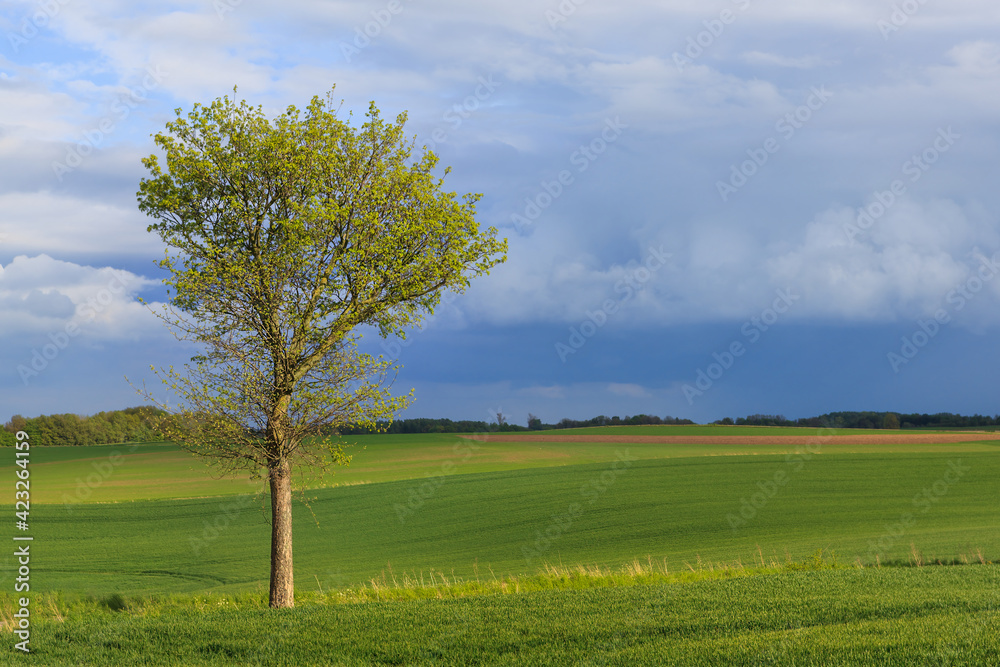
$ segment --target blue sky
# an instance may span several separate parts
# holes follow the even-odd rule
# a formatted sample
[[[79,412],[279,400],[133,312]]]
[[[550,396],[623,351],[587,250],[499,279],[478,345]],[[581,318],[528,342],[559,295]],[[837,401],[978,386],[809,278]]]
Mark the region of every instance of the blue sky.
[[[479,219],[510,239],[509,261],[446,304],[403,344],[366,334],[364,348],[399,359],[398,390],[417,389],[410,416],[488,419],[498,411],[523,424],[529,411],[547,420],[645,412],[707,421],[765,411],[797,418],[840,409],[1000,413],[995,391],[1000,317],[1000,189],[996,185],[1000,106],[1000,6],[985,0],[793,3],[759,0],[601,2],[594,0],[476,2],[400,0],[266,3],[253,0],[149,2],[52,0],[4,3],[0,22],[0,416],[116,409],[141,402],[124,378],[156,383],[149,366],[181,365],[189,355],[138,301],[163,298],[156,261],[164,251],[134,203],[144,157],[175,110],[238,92],[274,114],[335,87],[344,114],[361,118],[371,99],[389,116],[408,110],[408,131],[454,168],[446,183],[454,191],[483,193]]]

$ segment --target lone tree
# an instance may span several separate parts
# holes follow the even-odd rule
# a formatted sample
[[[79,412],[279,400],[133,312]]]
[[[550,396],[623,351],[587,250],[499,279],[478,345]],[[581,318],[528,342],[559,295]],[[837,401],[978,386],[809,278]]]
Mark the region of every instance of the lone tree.
[[[396,367],[357,350],[358,326],[372,326],[381,336],[402,335],[432,313],[445,290],[463,292],[471,280],[506,260],[507,244],[492,227],[481,232],[474,216],[478,195],[443,191],[443,180],[432,175],[439,158],[425,149],[414,155],[414,142],[404,137],[405,112],[388,124],[372,102],[360,129],[336,117],[331,94],[313,98],[304,114],[292,106],[271,121],[260,108],[225,98],[181,112],[154,139],[165,158],[163,167],[156,154],[142,160],[150,175],[140,181],[139,208],[156,220],[147,230],[158,233],[168,248],[160,267],[167,270],[168,301],[160,315],[179,338],[197,343],[200,351],[183,370],[162,369],[159,376],[182,399],[171,418],[171,436],[188,449],[213,460],[229,473],[244,469],[269,483],[272,528],[270,606],[294,606],[292,543],[292,468],[322,470],[332,463],[348,463],[336,429],[346,424],[376,425],[406,405],[410,396],[392,397],[386,380]]]

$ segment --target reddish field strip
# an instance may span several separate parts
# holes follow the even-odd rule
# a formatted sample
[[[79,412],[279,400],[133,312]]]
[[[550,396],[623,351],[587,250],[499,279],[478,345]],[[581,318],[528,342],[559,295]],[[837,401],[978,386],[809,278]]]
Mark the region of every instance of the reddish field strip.
[[[1000,432],[964,432],[962,433],[916,434],[895,433],[883,434],[841,435],[736,436],[656,436],[644,435],[544,434],[498,433],[479,435],[464,435],[459,437],[489,442],[597,442],[612,443],[689,444],[764,445],[791,445],[816,443],[854,445],[885,444],[895,443],[906,444],[932,444],[1000,440]]]

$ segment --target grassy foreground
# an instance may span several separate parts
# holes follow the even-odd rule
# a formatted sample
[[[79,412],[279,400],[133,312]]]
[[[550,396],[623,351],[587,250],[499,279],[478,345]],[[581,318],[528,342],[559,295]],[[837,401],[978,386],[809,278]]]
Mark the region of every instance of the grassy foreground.
[[[893,665],[1000,665],[1000,567],[991,564],[956,567],[835,569],[711,578],[707,580],[569,590],[483,594],[451,599],[390,600],[358,603],[302,602],[294,610],[272,611],[258,608],[263,601],[244,598],[207,598],[197,607],[149,605],[137,610],[117,602],[90,606],[85,613],[66,612],[62,617],[35,621],[32,656],[15,655],[10,641],[0,653],[2,664],[95,665],[673,665]]]

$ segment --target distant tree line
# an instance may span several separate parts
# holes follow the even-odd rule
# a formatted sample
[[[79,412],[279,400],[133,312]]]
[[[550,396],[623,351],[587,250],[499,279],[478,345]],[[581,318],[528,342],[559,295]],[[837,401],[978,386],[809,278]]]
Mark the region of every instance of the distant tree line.
[[[378,431],[394,434],[437,433],[463,433],[493,431],[507,431],[528,430],[524,427],[503,423],[488,423],[484,421],[479,421],[420,418],[412,418],[378,423]],[[355,435],[373,433],[372,429],[361,426],[349,426],[339,429],[339,433],[343,435]]]
[[[937,413],[933,414],[919,413],[908,414],[891,412],[877,412],[865,411],[857,412],[846,411],[828,413],[819,416],[789,420],[781,415],[756,414],[734,420],[726,417],[713,423],[732,425],[781,426],[876,429],[979,428],[1000,426],[1000,415],[992,417],[980,415],[966,416],[950,413]]]
[[[73,414],[45,415],[29,419],[16,414],[0,430],[0,446],[14,446],[17,431],[25,431],[30,434],[32,444],[78,446],[159,441],[164,438],[159,426],[169,414],[155,407],[143,406],[85,416]],[[587,420],[564,419],[556,424],[545,424],[529,413],[527,426],[509,423],[505,415],[498,413],[495,422],[422,418],[411,418],[379,423],[379,431],[392,434],[437,433],[507,432],[621,425],[693,424],[692,420],[644,415],[607,417],[603,415]],[[360,426],[348,426],[338,430],[341,435],[372,434],[372,429]]]
[[[602,415],[588,420],[582,421],[563,419],[555,425],[546,425],[539,422],[534,430],[573,428],[600,426],[635,425],[692,425],[696,423],[688,419],[684,419],[667,416],[662,419],[654,415],[639,414],[634,416],[621,418],[617,416],[609,417]]]
[[[16,433],[23,430],[30,434],[33,444],[78,446],[158,441],[164,439],[159,426],[169,414],[155,407],[143,406],[85,416],[70,414],[47,415],[31,418],[15,415],[0,430],[0,446],[14,446]],[[410,418],[378,423],[379,431],[392,434],[504,432],[574,428],[596,426],[678,424],[693,424],[692,420],[644,415],[607,417],[603,415],[587,420],[564,419],[555,424],[544,424],[536,416],[529,414],[526,426],[509,423],[505,415],[498,413],[495,422],[422,418]],[[352,435],[372,433],[372,429],[360,426],[348,426],[338,430],[341,435]]]
[[[563,419],[555,424],[546,424],[533,414],[528,415],[527,426],[508,423],[506,417],[500,412],[495,422],[477,421],[453,421],[449,419],[416,418],[396,420],[391,423],[379,423],[380,430],[389,433],[449,433],[533,431],[600,426],[631,425],[658,425],[665,424],[674,425],[695,424],[692,420],[641,414],[622,418],[618,416],[608,417],[603,415],[587,420],[579,420]],[[348,435],[371,433],[370,429],[356,428],[340,429],[341,434]]]
[[[94,445],[159,441],[164,437],[157,426],[168,413],[157,408],[142,406],[88,416],[69,414],[47,415],[31,418],[15,415],[0,430],[0,446],[14,446],[16,433],[23,430],[30,434],[32,444],[53,445]],[[862,412],[834,412],[814,417],[790,420],[781,415],[755,414],[735,419],[726,417],[713,423],[730,425],[778,426],[879,429],[970,428],[1000,427],[1000,416],[965,416],[951,413],[911,414],[866,411]],[[505,415],[499,412],[495,422],[421,418],[407,418],[379,424],[379,431],[392,434],[438,433],[516,432],[622,425],[690,425],[696,423],[688,419],[641,414],[623,417],[602,415],[586,420],[563,419],[554,424],[546,424],[533,414],[529,414],[526,426],[509,423]],[[372,433],[371,429],[358,426],[340,428],[342,436]]]
[[[165,415],[164,411],[146,406],[123,409],[119,411],[103,412],[90,416],[71,414],[46,415],[31,418],[15,415],[0,429],[0,446],[13,446],[16,432],[25,431],[30,435],[32,444],[51,445],[92,445],[155,441],[163,439],[156,427],[157,419]]]

